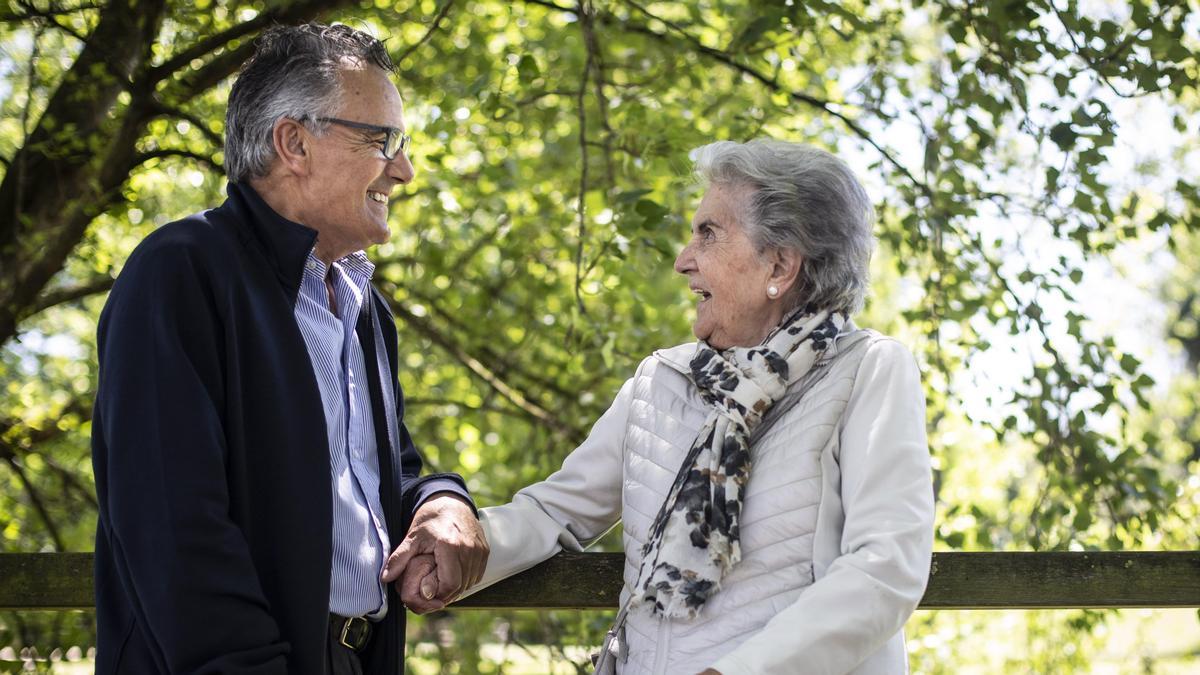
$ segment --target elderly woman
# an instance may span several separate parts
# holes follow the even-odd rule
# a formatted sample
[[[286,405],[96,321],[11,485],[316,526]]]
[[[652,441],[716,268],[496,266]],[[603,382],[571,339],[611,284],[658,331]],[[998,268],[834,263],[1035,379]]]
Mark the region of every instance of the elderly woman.
[[[855,326],[848,319],[863,303],[872,244],[870,203],[848,166],[825,151],[790,143],[759,139],[745,144],[718,142],[697,150],[697,171],[708,187],[692,222],[691,240],[674,263],[699,298],[694,332],[699,341],[658,351],[644,360],[580,447],[547,480],[523,489],[506,505],[481,511],[491,550],[484,585],[523,570],[563,549],[580,550],[621,520],[626,560],[621,604],[628,605],[618,673],[904,673],[908,667],[901,628],[922,597],[930,565],[934,509],[922,390],[916,363],[903,344]]]

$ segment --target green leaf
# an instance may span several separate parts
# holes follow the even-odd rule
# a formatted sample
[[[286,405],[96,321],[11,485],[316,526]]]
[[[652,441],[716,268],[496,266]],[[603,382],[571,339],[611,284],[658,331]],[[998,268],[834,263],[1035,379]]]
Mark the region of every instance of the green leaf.
[[[1049,137],[1062,151],[1066,152],[1070,150],[1074,145],[1078,135],[1069,122],[1063,122],[1054,126],[1050,132]]]
[[[752,46],[760,40],[766,33],[779,25],[779,17],[774,15],[758,16],[746,26],[746,28],[732,41],[727,50],[732,53],[737,53]]]
[[[619,204],[633,204],[646,195],[650,194],[654,191],[650,189],[635,189],[633,190],[627,190],[619,192],[615,197],[615,201]]]
[[[643,219],[642,227],[649,230],[657,228],[662,222],[669,212],[669,209],[658,203],[648,199],[638,199],[634,209]]]
[[[538,78],[541,73],[536,60],[531,54],[525,54],[520,57],[517,66],[518,74],[520,81],[527,84]]]

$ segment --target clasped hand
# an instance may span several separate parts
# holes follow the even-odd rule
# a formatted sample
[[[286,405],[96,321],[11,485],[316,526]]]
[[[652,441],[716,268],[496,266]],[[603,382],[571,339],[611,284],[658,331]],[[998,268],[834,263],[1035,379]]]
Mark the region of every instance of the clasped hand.
[[[390,555],[384,567],[382,579],[385,583],[395,582],[396,590],[405,606],[419,615],[441,609],[482,578],[490,550],[478,520],[469,505],[455,495],[447,493],[432,496],[418,509],[404,539]]]

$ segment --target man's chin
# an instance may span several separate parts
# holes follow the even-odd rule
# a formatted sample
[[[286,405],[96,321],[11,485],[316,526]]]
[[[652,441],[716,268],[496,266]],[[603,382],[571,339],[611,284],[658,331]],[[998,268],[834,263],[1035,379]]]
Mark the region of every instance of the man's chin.
[[[391,235],[390,229],[385,225],[380,228],[376,228],[372,233],[370,245],[381,245],[390,241]]]

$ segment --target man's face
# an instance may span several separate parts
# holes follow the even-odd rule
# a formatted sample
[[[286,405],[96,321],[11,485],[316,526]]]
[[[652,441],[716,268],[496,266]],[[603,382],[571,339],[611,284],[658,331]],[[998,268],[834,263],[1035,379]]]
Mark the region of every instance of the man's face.
[[[305,189],[307,206],[301,216],[301,223],[319,231],[318,251],[334,259],[369,246],[386,242],[390,235],[387,221],[389,196],[396,185],[409,183],[416,172],[405,152],[399,152],[392,161],[385,158],[381,149],[385,135],[331,123],[323,136],[313,137],[311,170]],[[330,117],[363,124],[406,130],[401,97],[384,70],[369,65],[342,71],[342,93],[340,104]]]

